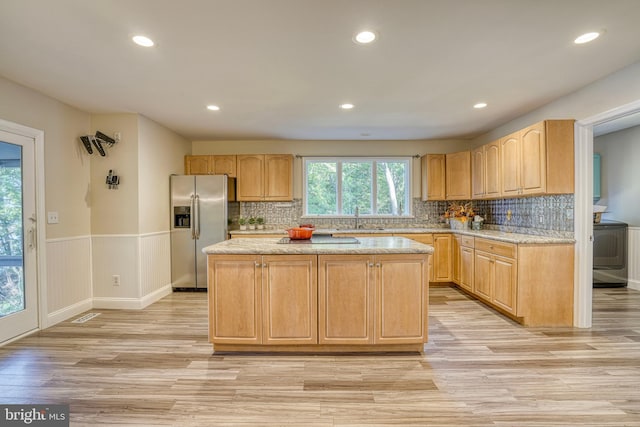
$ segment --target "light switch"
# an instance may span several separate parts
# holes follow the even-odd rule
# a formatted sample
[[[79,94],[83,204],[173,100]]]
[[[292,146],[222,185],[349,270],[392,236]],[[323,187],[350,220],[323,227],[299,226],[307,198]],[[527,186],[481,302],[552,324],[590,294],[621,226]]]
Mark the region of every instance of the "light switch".
[[[48,212],[47,215],[47,223],[50,224],[58,224],[59,222],[58,212]]]

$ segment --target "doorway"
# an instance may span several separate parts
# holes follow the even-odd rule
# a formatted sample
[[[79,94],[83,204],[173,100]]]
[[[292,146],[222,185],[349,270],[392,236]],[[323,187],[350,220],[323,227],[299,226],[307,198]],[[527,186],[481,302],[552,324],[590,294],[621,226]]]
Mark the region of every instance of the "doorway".
[[[620,120],[626,120],[640,112],[640,100],[639,100],[576,122],[575,131],[575,227],[574,231],[576,243],[574,294],[574,326],[588,328],[592,326],[593,237],[593,131],[594,127]]]
[[[36,143],[35,138],[0,129],[0,344],[39,328],[38,267],[36,209],[36,163],[35,159]]]

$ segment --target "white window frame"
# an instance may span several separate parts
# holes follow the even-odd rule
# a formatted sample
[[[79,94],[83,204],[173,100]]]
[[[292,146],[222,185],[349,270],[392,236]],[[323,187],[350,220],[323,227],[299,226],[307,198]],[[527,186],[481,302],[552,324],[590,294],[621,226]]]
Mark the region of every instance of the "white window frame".
[[[346,214],[342,213],[342,179],[337,179],[337,199],[336,201],[337,213],[325,215],[311,214],[307,214],[307,179],[308,175],[307,166],[309,161],[318,162],[336,162],[337,166],[336,170],[338,177],[342,177],[342,162],[371,162],[372,168],[372,203],[371,210],[375,212],[375,207],[377,199],[377,184],[376,175],[378,162],[393,162],[404,161],[407,165],[405,172],[406,200],[404,204],[402,215],[379,214],[375,213],[369,214],[360,214],[359,217],[364,218],[413,218],[412,202],[413,186],[412,180],[413,176],[412,169],[413,165],[412,156],[392,156],[386,157],[382,156],[370,157],[344,157],[336,156],[318,157],[312,156],[306,157],[302,156],[302,173],[303,177],[302,198],[302,203],[303,207],[302,218],[354,218],[355,214]]]

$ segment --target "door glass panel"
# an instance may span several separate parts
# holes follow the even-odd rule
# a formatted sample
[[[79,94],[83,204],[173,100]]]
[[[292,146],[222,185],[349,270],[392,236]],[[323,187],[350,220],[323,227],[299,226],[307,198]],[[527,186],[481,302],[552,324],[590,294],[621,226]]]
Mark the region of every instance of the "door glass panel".
[[[26,305],[25,300],[23,245],[23,206],[22,171],[22,146],[0,142],[0,318],[24,310]]]

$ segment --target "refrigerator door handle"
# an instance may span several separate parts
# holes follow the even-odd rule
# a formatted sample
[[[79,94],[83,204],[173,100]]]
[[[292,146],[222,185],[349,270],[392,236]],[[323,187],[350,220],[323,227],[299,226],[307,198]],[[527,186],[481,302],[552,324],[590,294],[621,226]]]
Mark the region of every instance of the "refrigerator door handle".
[[[199,195],[196,194],[195,197],[195,238],[199,240],[200,234],[200,230],[199,205]]]
[[[196,239],[195,230],[195,198],[193,194],[190,197],[190,212],[192,217],[190,223],[190,224],[192,239]]]

